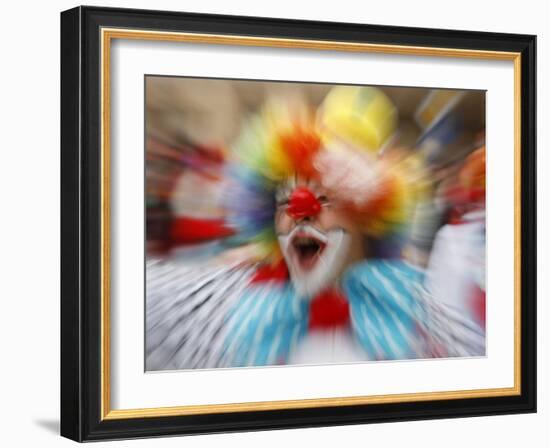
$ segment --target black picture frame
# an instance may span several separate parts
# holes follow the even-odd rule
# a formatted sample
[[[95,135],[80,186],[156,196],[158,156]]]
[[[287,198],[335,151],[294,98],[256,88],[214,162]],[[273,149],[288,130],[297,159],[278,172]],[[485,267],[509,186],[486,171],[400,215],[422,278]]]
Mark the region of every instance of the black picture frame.
[[[61,435],[79,441],[290,428],[536,412],[536,56],[536,36],[526,35],[324,22],[91,7],[78,7],[61,13]],[[521,221],[520,250],[521,295],[520,308],[520,393],[512,396],[433,400],[412,402],[321,407],[132,418],[102,419],[101,335],[102,257],[100,244],[102,204],[101,197],[101,107],[100,30],[106,27],[192,33],[376,44],[518,53],[521,57],[520,160]]]

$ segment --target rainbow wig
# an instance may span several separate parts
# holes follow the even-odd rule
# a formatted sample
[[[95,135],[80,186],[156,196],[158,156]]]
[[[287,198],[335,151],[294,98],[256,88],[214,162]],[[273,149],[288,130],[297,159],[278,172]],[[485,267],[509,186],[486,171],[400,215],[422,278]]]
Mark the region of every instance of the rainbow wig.
[[[275,195],[277,188],[287,179],[297,176],[315,180],[329,192],[331,199],[336,200],[361,223],[366,235],[380,237],[399,230],[408,219],[416,193],[412,185],[410,163],[404,163],[402,159],[380,155],[380,149],[395,131],[397,114],[389,99],[376,88],[339,86],[332,89],[317,112],[310,110],[302,104],[274,101],[269,101],[259,114],[249,120],[232,148],[233,160],[229,168],[225,202],[229,223],[236,231],[240,243],[254,243],[259,249],[258,257],[276,262],[281,257],[274,226],[276,208]]]

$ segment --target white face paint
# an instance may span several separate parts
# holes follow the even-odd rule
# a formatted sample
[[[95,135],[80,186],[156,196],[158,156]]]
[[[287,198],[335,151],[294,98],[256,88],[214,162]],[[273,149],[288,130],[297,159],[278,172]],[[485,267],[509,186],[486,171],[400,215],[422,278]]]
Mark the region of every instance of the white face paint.
[[[292,282],[298,294],[309,299],[334,282],[346,263],[351,245],[351,237],[342,227],[323,232],[308,224],[302,224],[295,227],[290,233],[278,236],[280,246],[288,268]]]

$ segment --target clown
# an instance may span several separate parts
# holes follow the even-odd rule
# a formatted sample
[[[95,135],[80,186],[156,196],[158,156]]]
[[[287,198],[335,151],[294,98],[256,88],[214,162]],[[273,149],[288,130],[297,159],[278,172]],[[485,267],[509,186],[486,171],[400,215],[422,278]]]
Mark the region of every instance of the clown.
[[[390,147],[397,124],[397,113],[389,99],[377,88],[339,86],[331,90],[316,112],[298,104],[271,102],[245,125],[240,137],[233,146],[224,189],[225,224],[234,233],[225,243],[238,247],[239,259],[224,257],[222,265],[180,269],[160,263],[148,265],[147,303],[146,364],[148,370],[347,362],[483,355],[485,351],[484,329],[468,317],[455,312],[432,297],[424,285],[424,272],[399,258],[377,258],[369,242],[397,235],[405,231],[416,201],[425,187],[419,162]]]
[[[399,259],[385,260],[369,257],[368,237],[382,237],[401,231],[411,212],[422,182],[412,176],[410,160],[402,160],[397,153],[381,154],[380,148],[388,142],[396,126],[396,112],[388,98],[378,89],[366,87],[336,87],[330,93],[315,116],[296,106],[276,104],[270,106],[250,124],[235,147],[238,167],[233,174],[236,181],[228,191],[230,222],[248,239],[264,249],[263,263],[228,316],[223,364],[231,366],[294,364],[421,358],[444,356],[481,355],[484,351],[483,330],[468,320],[443,310],[423,287],[423,272]]]

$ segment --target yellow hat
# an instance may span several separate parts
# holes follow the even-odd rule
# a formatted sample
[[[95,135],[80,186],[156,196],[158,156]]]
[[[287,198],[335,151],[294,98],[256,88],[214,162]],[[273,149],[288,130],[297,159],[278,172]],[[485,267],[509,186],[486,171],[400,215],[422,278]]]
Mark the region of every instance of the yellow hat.
[[[329,146],[331,142],[340,140],[359,148],[374,152],[379,150],[380,148],[395,131],[397,123],[397,112],[390,99],[379,89],[372,87],[346,86],[339,86],[332,89],[326,97],[318,113],[317,122],[323,143]]]

